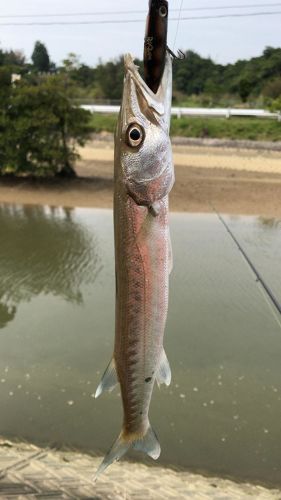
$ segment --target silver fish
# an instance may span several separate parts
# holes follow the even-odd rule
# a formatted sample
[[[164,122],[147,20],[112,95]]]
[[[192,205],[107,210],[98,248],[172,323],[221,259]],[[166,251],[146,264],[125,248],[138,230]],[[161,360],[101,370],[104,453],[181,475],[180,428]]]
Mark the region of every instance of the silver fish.
[[[115,344],[113,357],[96,391],[96,398],[105,390],[111,390],[120,382],[124,413],[123,427],[120,435],[98,469],[96,476],[105,470],[110,464],[119,459],[131,448],[145,452],[155,460],[160,456],[160,445],[149,421],[148,414],[154,383],[170,385],[171,372],[163,346],[163,339],[168,307],[169,274],[172,267],[172,257],[168,218],[168,196],[174,182],[174,172],[169,134],[172,90],[172,58],[167,52],[164,73],[157,94],[153,93],[141,77],[131,55],[125,55],[125,73],[123,98],[115,136],[114,211],[116,284],[116,321]]]

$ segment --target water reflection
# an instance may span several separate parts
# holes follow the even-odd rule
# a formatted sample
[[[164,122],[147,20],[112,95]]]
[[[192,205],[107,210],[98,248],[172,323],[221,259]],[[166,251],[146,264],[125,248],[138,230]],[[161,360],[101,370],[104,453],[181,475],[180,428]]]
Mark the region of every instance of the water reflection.
[[[273,218],[259,217],[258,220],[262,226],[274,229],[277,229],[281,227],[281,220],[280,220]]]
[[[171,386],[160,391],[155,387],[150,413],[151,421],[161,441],[162,453],[158,463],[177,465],[215,475],[222,475],[280,486],[281,440],[280,416],[281,412],[281,331],[251,272],[219,220],[215,215],[171,214],[171,228],[174,256],[174,268],[171,277],[170,304],[165,339],[165,347],[171,365],[173,377]],[[114,254],[112,212],[84,209],[71,211],[9,208],[2,207],[0,228],[1,236],[0,259],[1,285],[1,321],[7,325],[0,334],[0,433],[6,437],[21,438],[40,444],[54,443],[104,453],[120,430],[122,415],[119,389],[96,402],[94,394],[105,366],[112,354],[114,331]],[[281,259],[281,227],[270,228],[255,217],[225,217],[227,223],[276,296],[281,301],[280,263]],[[80,303],[83,295],[83,307],[73,307],[73,303]]]
[[[0,303],[0,329],[5,327],[7,324],[9,322],[13,320],[16,314],[16,310],[17,310],[15,306],[10,306],[6,304],[2,303]]]
[[[94,281],[100,269],[101,264],[97,249],[97,242],[94,235],[89,233],[84,227],[76,222],[72,215],[72,209],[64,209],[28,206],[23,207],[3,205],[0,208],[0,273],[1,277],[0,286],[0,329],[5,326],[15,318],[18,304],[23,301],[29,301],[32,297],[41,294],[50,294],[61,297],[69,301],[81,304],[83,300],[81,289],[81,283],[90,283]]]

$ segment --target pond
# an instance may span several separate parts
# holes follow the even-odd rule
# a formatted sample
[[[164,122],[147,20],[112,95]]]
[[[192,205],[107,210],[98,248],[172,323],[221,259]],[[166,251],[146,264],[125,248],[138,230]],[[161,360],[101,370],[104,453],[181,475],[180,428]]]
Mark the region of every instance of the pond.
[[[95,400],[93,395],[112,353],[114,330],[114,275],[112,214],[109,210],[77,209],[0,205],[0,387],[0,435],[10,438],[22,438],[41,445],[71,446],[81,450],[105,453],[120,431],[122,416],[120,389]],[[281,487],[281,326],[275,313],[266,300],[255,279],[221,222],[215,215],[191,214],[171,214],[171,228],[174,256],[174,269],[171,277],[169,314],[165,336],[165,347],[172,369],[173,378],[170,388],[155,388],[151,408],[151,422],[158,435],[162,449],[158,463],[244,480],[250,480]],[[281,302],[281,222],[252,217],[225,217],[226,221],[277,298]]]

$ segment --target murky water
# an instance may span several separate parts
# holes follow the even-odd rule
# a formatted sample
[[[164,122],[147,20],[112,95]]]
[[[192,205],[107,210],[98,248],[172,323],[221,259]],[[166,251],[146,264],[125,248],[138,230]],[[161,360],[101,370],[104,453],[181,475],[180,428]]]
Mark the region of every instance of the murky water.
[[[72,210],[3,206],[0,210],[0,434],[9,437],[18,437],[42,444],[71,445],[81,449],[105,452],[120,431],[122,415],[119,389],[96,400],[92,397],[101,375],[111,356],[114,330],[114,279],[112,215],[110,211],[79,209]],[[250,271],[219,220],[213,215],[174,214],[170,217],[175,263],[171,281],[171,297],[165,344],[173,374],[171,388],[155,388],[151,410],[151,421],[160,439],[162,452],[159,462],[217,474],[281,485],[281,329]],[[256,218],[225,217],[230,226],[277,297],[281,300],[281,222]]]

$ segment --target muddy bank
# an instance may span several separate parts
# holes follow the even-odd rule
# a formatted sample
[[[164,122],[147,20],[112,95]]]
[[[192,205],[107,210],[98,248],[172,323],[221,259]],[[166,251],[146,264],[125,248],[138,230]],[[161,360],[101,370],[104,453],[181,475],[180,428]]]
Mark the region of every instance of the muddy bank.
[[[211,204],[218,210],[225,213],[251,215],[262,215],[266,217],[281,217],[281,152],[277,150],[238,149],[231,147],[213,147],[209,144],[204,146],[180,144],[173,145],[176,181],[170,200],[171,211],[209,212]],[[7,203],[39,204],[57,206],[111,208],[113,192],[113,141],[106,138],[101,141],[100,136],[98,140],[93,140],[80,150],[81,158],[78,162],[76,168],[79,177],[75,179],[58,179],[44,180],[18,179],[0,179],[0,202]]]

